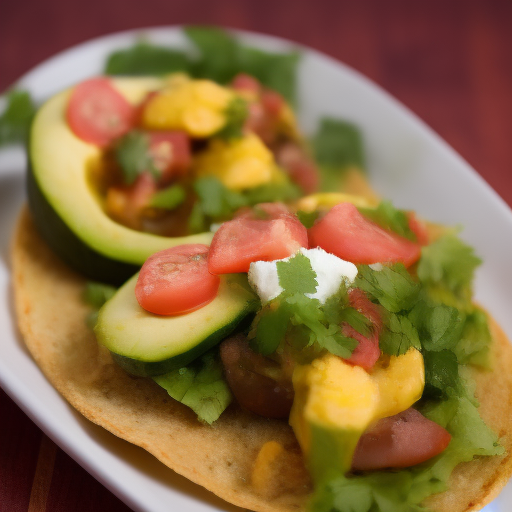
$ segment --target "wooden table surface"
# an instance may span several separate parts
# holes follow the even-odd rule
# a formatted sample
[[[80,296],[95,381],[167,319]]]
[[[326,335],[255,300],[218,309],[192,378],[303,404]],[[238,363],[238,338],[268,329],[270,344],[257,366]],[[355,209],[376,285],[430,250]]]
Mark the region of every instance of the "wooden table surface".
[[[508,0],[435,0],[420,2],[397,0],[330,1],[326,0],[214,0],[101,0],[76,1],[54,0],[0,0],[0,91],[4,90],[35,65],[59,51],[92,38],[121,30],[173,24],[215,24],[285,37],[321,51],[355,68],[383,87],[423,119],[484,177],[508,204],[512,207],[512,2]],[[0,390],[0,512],[89,512],[103,510],[114,512],[129,511],[127,507],[87,473],[38,429],[4,392]]]

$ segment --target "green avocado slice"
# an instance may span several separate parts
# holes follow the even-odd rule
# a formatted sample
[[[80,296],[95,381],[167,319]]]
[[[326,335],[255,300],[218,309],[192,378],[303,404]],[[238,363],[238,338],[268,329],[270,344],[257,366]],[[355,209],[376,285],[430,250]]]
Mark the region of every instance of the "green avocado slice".
[[[166,237],[135,231],[115,222],[106,215],[88,180],[87,166],[100,155],[100,149],[77,138],[69,128],[65,118],[66,105],[72,90],[66,90],[49,99],[39,110],[32,123],[29,146],[29,171],[28,176],[29,206],[39,230],[55,252],[76,270],[92,279],[119,284],[132,275],[151,254],[169,247],[186,243],[210,243],[213,233],[203,233],[182,237]],[[114,85],[132,104],[141,101],[145,94],[162,86],[163,82],[155,78],[122,78],[113,80]]]
[[[111,351],[117,363],[130,373],[143,376],[151,376],[160,375],[183,367],[217,344],[241,325],[259,306],[259,301],[248,285],[247,274],[228,274],[221,276],[221,281],[217,295],[210,303],[192,312],[175,316],[161,316],[150,313],[141,308],[135,297],[135,286],[138,274],[125,283],[116,293],[100,310],[97,323],[94,330],[98,341]]]

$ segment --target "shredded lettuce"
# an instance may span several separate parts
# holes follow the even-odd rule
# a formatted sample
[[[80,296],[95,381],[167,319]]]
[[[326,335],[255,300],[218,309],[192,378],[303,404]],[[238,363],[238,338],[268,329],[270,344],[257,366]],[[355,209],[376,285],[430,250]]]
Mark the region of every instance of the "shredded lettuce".
[[[232,401],[232,395],[228,385],[223,376],[222,366],[217,349],[212,349],[187,366],[157,377],[153,377],[154,381],[166,390],[172,398],[191,408],[197,415],[200,421],[210,424],[217,420],[222,413]]]

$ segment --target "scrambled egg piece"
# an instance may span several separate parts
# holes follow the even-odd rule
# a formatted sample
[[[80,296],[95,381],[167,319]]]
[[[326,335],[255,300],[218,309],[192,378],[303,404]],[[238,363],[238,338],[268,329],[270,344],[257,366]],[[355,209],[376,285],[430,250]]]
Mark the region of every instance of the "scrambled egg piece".
[[[361,435],[373,421],[396,414],[412,406],[422,395],[424,384],[424,369],[423,358],[420,352],[412,348],[403,356],[384,358],[371,374],[357,366],[352,366],[336,356],[328,354],[307,365],[298,366],[293,373],[293,383],[295,390],[295,398],[290,416],[290,424],[307,459],[313,479],[321,479],[329,469],[336,468],[344,473],[350,469],[354,450]]]
[[[150,98],[142,113],[142,124],[145,128],[153,130],[185,130],[190,136],[201,138],[208,137],[221,129],[226,121],[224,113],[228,105],[235,97],[234,92],[209,80],[192,80],[182,74],[170,79],[167,87]]]
[[[207,148],[195,158],[194,167],[197,177],[210,176],[215,176],[228,188],[234,190],[243,190],[271,183],[279,183],[286,179],[284,173],[277,167],[272,153],[256,135],[249,133],[240,138],[228,140],[216,139],[211,140]]]

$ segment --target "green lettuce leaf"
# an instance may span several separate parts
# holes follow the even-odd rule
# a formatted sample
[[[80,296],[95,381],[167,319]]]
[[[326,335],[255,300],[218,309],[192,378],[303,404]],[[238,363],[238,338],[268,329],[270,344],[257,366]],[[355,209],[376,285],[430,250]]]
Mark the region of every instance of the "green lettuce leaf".
[[[232,401],[232,395],[228,385],[224,379],[220,358],[216,349],[212,349],[208,352],[187,366],[160,376],[153,377],[153,380],[167,391],[171,397],[189,407],[196,413],[200,421],[210,424],[217,420],[222,413]]]

